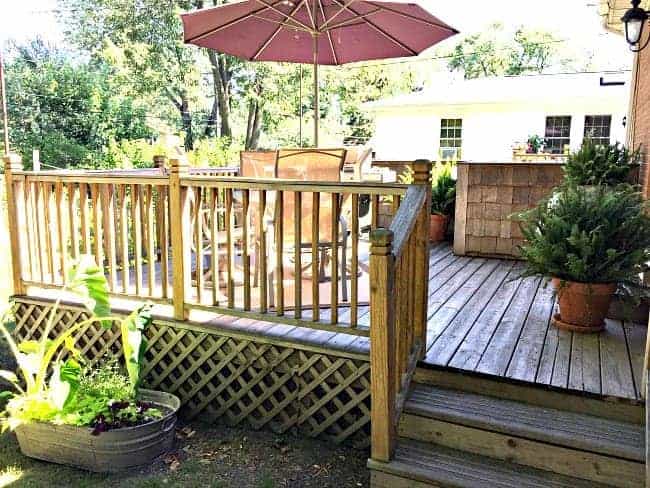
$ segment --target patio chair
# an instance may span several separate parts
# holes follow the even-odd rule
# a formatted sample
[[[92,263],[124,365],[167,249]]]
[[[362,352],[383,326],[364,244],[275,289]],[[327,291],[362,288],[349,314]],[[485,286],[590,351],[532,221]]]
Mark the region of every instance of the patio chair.
[[[339,181],[346,154],[346,149],[285,149],[278,152],[277,175],[278,179],[294,179],[304,181]],[[283,252],[293,257],[295,244],[298,240],[302,252],[311,252],[312,246],[312,215],[313,199],[303,195],[301,210],[301,236],[297,240],[294,231],[295,213],[295,197],[293,192],[285,192],[283,198]],[[333,208],[330,195],[324,194],[320,196],[319,215],[319,240],[318,244],[319,254],[319,283],[325,279],[326,262],[331,251],[333,230],[331,225]],[[348,234],[348,226],[342,210],[343,204],[343,197],[339,202],[339,230],[337,243],[342,253],[340,268],[342,295],[344,301],[348,299],[347,286],[347,274],[346,257]],[[308,264],[303,268],[309,268]]]

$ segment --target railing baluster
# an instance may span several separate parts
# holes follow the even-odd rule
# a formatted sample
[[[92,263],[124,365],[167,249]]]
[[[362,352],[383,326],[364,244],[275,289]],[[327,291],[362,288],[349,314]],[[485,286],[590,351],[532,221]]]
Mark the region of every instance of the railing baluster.
[[[91,197],[93,234],[92,236],[95,261],[98,266],[102,268],[104,267],[102,252],[102,243],[100,218],[99,189],[99,184],[91,184]]]
[[[249,190],[246,189],[242,191],[242,254],[244,281],[244,295],[243,302],[244,310],[251,310],[251,290],[250,267],[249,232],[249,201],[250,199]]]
[[[276,312],[279,316],[284,315],[284,313],[283,259],[283,191],[277,191],[276,196],[274,218],[275,240],[275,271],[274,276],[276,300]]]
[[[350,324],[352,328],[356,328],[358,324],[358,272],[359,234],[359,201],[358,194],[354,193],[351,200],[352,209],[351,226],[351,273],[350,318]]]
[[[235,298],[234,294],[235,290],[234,265],[234,242],[232,234],[232,230],[234,226],[234,222],[232,210],[233,196],[231,187],[225,190],[225,209],[226,231],[227,259],[227,292],[228,308],[234,308]]]
[[[379,195],[375,194],[370,197],[371,217],[371,227],[374,231],[374,229],[378,228],[379,220],[380,205],[379,204],[380,200],[379,199]]]
[[[129,291],[130,282],[129,273],[129,260],[128,237],[128,213],[126,189],[126,185],[121,184],[117,186],[119,213],[119,223],[121,258],[120,264],[122,269],[122,290],[126,295]]]
[[[201,186],[194,188],[194,207],[195,213],[194,217],[195,249],[195,263],[196,281],[197,297],[198,303],[202,303],[204,282],[203,249],[203,226],[202,203],[202,196],[203,194]]]
[[[79,231],[77,211],[78,206],[77,201],[77,183],[69,183],[66,185],[68,200],[68,214],[70,238],[71,256],[75,259],[79,259]]]
[[[133,240],[133,249],[135,273],[135,288],[137,296],[141,296],[142,290],[142,229],[141,202],[140,204],[141,198],[140,185],[136,184],[131,184],[131,212],[132,230],[134,235]]]
[[[339,206],[340,194],[336,193],[331,193],[331,206],[332,210],[331,219],[331,292],[330,302],[331,312],[330,322],[334,324],[338,323],[338,311],[339,295],[338,291],[339,285],[339,257],[338,253],[339,249]],[[343,275],[340,279],[344,279]]]
[[[43,240],[44,235],[43,224],[44,219],[42,186],[40,182],[36,181],[34,183],[34,204],[36,240],[36,245],[38,256],[38,269],[41,283],[45,281],[45,263],[44,248],[45,248]]]
[[[51,183],[47,182],[44,185],[43,193],[44,201],[44,209],[45,237],[46,245],[47,261],[49,276],[49,283],[55,284],[54,271],[53,242],[52,243],[53,231],[51,224],[52,187]]]
[[[88,210],[88,187],[86,183],[80,183],[79,188],[81,230],[82,246],[82,252],[85,254],[91,254],[90,228]]]
[[[301,247],[302,241],[302,193],[296,190],[293,195],[294,197],[294,317],[298,319],[302,318],[302,251]]]
[[[316,192],[313,192],[312,197],[312,217],[311,221],[312,235],[312,247],[311,251],[312,265],[312,321],[317,322],[320,320],[319,287],[320,283],[319,256],[319,222],[320,200],[320,193]]]
[[[210,232],[211,254],[212,297],[212,305],[219,306],[219,271],[218,263],[219,265],[218,224],[219,217],[218,214],[218,189],[214,188],[211,188],[209,197],[210,201]]]
[[[108,282],[110,291],[116,291],[117,287],[116,260],[116,247],[115,242],[116,234],[115,230],[114,193],[114,189],[112,184],[109,183],[101,185],[101,196],[103,223],[103,239],[108,270],[109,278]]]
[[[265,314],[268,310],[267,295],[267,251],[268,253],[267,244],[266,228],[265,219],[266,197],[266,190],[261,189],[259,192],[258,233],[259,247],[259,277],[260,299],[260,311]]]
[[[168,198],[167,188],[161,185],[157,187],[157,219],[158,231],[158,244],[160,252],[161,295],[163,299],[168,297],[169,277],[169,230],[167,206]]]
[[[67,262],[67,243],[65,233],[65,229],[63,205],[63,183],[58,181],[55,185],[55,193],[56,225],[57,244],[59,255],[59,270],[61,283],[64,283],[66,278]]]
[[[33,241],[34,237],[34,220],[32,200],[33,196],[32,185],[25,179],[24,190],[24,202],[25,214],[26,238],[28,249],[27,248],[28,258],[28,267],[30,280],[34,280],[35,274],[35,252],[36,247]]]

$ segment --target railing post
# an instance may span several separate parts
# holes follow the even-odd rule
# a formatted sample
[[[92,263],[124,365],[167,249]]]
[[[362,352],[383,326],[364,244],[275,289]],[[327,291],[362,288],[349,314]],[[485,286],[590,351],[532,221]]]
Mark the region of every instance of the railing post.
[[[25,256],[27,246],[23,246],[21,242],[21,236],[26,236],[24,187],[25,183],[24,178],[18,179],[14,176],[23,170],[23,165],[20,156],[16,154],[8,154],[3,158],[4,162],[4,173],[6,189],[7,213],[7,218],[11,251],[13,295],[22,295],[25,291],[22,272],[23,263],[27,261]]]
[[[188,196],[188,189],[181,185],[181,180],[189,174],[189,166],[184,155],[170,159],[169,194],[170,218],[170,229],[172,248],[172,275],[174,318],[178,320],[187,320],[187,311],[185,306],[186,298],[186,292],[191,289],[191,252],[190,247],[191,237],[190,210]]]
[[[427,192],[424,206],[420,211],[416,225],[416,256],[414,284],[415,282],[414,319],[414,335],[421,343],[421,353],[423,357],[426,351],[428,286],[429,278],[429,237],[431,194],[431,164],[429,160],[420,159],[413,162],[414,176],[414,184],[425,185]]]
[[[392,252],[393,231],[381,228],[371,231],[370,280],[370,313],[371,317],[370,336],[371,390],[371,458],[381,461],[389,461],[394,453],[396,433],[395,419],[396,401],[395,377],[396,373],[395,325],[394,314],[393,284],[394,259]]]

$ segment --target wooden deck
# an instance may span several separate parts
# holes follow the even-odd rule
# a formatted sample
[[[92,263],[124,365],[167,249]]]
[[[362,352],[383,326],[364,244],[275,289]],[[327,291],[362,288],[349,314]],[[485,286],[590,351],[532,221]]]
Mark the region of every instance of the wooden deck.
[[[552,287],[537,277],[520,279],[521,263],[516,261],[455,256],[448,245],[440,245],[431,250],[427,334],[427,350],[424,363],[433,366],[484,374],[601,395],[636,400],[641,400],[641,379],[646,329],[644,325],[608,319],[606,330],[600,334],[580,334],[559,330],[549,322],[557,306]]]

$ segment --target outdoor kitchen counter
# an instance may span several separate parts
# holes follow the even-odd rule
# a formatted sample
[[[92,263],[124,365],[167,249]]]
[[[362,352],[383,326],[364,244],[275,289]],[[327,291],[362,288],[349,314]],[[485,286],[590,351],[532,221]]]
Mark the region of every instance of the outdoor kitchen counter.
[[[518,247],[524,240],[518,224],[511,219],[512,214],[535,207],[540,200],[548,195],[563,179],[562,163],[551,161],[539,162],[458,162],[457,167],[457,191],[455,213],[454,244],[454,252],[459,255],[486,256],[508,258],[518,258]]]

